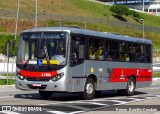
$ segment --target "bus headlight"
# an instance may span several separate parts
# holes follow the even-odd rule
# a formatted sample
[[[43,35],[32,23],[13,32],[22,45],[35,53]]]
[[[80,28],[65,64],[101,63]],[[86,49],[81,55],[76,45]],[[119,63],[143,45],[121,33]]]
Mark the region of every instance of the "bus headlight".
[[[50,79],[53,81],[57,81],[63,77],[64,73],[59,73],[61,74],[58,74]]]
[[[19,74],[19,73],[16,74],[17,76],[20,80],[24,80],[26,78],[24,76]]]

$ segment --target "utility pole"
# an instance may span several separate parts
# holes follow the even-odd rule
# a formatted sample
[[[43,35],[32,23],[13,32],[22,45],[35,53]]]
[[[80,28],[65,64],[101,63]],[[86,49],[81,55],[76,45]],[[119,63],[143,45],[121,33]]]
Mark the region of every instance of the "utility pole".
[[[154,60],[155,64],[156,66],[157,61],[157,57],[156,59],[157,55],[157,49],[154,43],[151,44],[154,46],[155,52],[155,62]]]
[[[139,19],[142,21],[143,27],[143,39],[145,39],[144,28],[144,19]]]
[[[144,13],[144,0],[143,0],[142,10]]]
[[[88,23],[84,22],[84,29],[86,29],[86,24]]]
[[[18,26],[19,13],[20,0],[18,0],[17,13],[16,22],[15,33],[14,40],[16,41],[17,32]]]
[[[8,72],[9,66],[9,52],[10,42],[9,39],[6,43],[7,51],[7,86],[8,84],[8,74],[9,70]]]
[[[37,22],[38,18],[37,20],[38,16],[38,0],[36,0],[36,9],[35,22],[35,28],[37,28]]]

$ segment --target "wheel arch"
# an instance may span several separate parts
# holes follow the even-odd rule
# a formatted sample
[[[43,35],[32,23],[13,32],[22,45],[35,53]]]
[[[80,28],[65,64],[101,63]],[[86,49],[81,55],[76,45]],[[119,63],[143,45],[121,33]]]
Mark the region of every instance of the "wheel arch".
[[[92,78],[94,81],[95,85],[95,89],[97,89],[97,76],[95,74],[91,74],[87,76],[86,80],[90,78]]]

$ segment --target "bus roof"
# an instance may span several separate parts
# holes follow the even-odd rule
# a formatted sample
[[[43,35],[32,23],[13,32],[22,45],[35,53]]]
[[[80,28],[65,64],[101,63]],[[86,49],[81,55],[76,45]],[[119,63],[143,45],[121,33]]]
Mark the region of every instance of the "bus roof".
[[[71,33],[80,34],[93,36],[98,37],[109,38],[111,39],[122,40],[141,43],[151,44],[153,42],[150,40],[139,38],[138,38],[127,36],[116,34],[105,32],[99,32],[91,30],[82,29],[77,27],[44,27],[42,28],[35,28],[23,31],[22,33],[29,32],[45,32],[49,31],[47,32],[58,31],[66,31]]]

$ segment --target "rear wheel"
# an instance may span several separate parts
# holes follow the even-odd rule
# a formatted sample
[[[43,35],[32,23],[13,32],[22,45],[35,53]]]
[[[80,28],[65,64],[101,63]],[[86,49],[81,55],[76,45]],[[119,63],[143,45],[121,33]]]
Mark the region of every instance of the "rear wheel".
[[[125,94],[129,96],[133,95],[134,94],[136,85],[134,77],[130,77],[128,81],[126,91],[125,89]]]
[[[117,92],[119,95],[123,95],[132,96],[133,95],[135,91],[136,83],[134,77],[130,77],[128,81],[126,89],[122,90],[117,90]]]
[[[84,87],[84,92],[81,93],[81,97],[86,100],[90,100],[93,99],[95,92],[95,83],[93,79],[92,78],[88,78],[86,81],[85,88]]]
[[[50,98],[52,96],[53,92],[51,91],[39,91],[40,96],[44,98]]]

